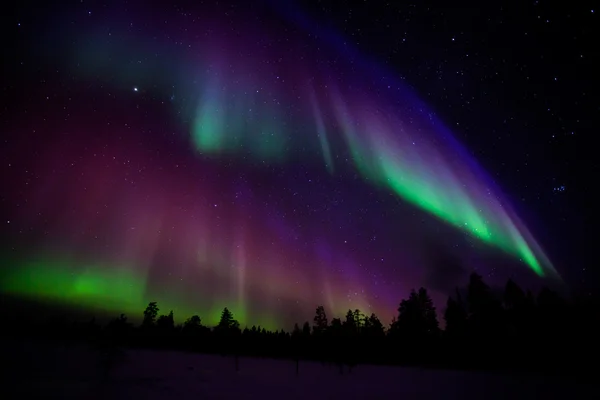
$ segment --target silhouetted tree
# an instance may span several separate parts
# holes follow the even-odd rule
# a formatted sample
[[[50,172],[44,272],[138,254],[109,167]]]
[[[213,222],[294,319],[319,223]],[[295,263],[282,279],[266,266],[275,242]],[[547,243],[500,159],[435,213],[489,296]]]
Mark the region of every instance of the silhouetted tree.
[[[408,299],[402,300],[398,309],[398,317],[392,329],[394,334],[405,337],[426,339],[436,336],[439,332],[439,324],[437,317],[436,310],[430,297],[425,288],[420,288],[418,292],[413,290],[411,292]]]
[[[383,325],[377,316],[373,312],[369,317],[365,319],[364,330],[365,335],[369,338],[381,338],[385,336],[385,331]]]
[[[306,321],[305,327],[308,333],[303,332],[303,331],[296,322],[291,336],[292,353],[296,364],[296,375],[300,374],[299,373],[299,363],[301,355],[304,354],[305,349],[306,345],[306,341],[310,336],[310,327]]]
[[[150,302],[146,308],[144,312],[144,316],[142,324],[142,326],[146,328],[153,327],[155,324],[156,319],[159,311],[159,309],[156,302]]]
[[[481,339],[501,334],[504,320],[503,315],[503,311],[500,303],[493,295],[488,285],[484,282],[482,277],[475,273],[471,273],[467,290],[467,299],[469,311],[468,319],[470,334],[475,336]]]
[[[457,298],[456,300],[451,297],[448,297],[446,309],[444,313],[444,317],[446,324],[445,330],[446,336],[456,339],[464,337],[467,331],[467,314],[459,292],[457,291]]]
[[[313,332],[318,335],[326,332],[328,325],[328,320],[323,306],[318,306],[316,310],[316,314],[313,320],[314,322],[313,328]]]
[[[353,311],[349,309],[346,314],[345,317],[343,324],[344,331],[347,336],[356,334],[357,332],[357,326],[355,318],[355,315]]]
[[[234,330],[239,330],[239,322],[233,318],[233,314],[226,306],[222,312],[220,320],[216,328],[220,332],[226,332]]]
[[[467,289],[467,300],[469,308],[469,314],[472,315],[482,314],[486,311],[490,309],[490,304],[494,301],[489,287],[483,280],[482,276],[481,276],[476,273],[472,273],[470,276],[469,283]]]
[[[171,310],[169,314],[167,315],[162,315],[157,319],[156,324],[157,328],[164,332],[172,331],[175,328],[173,311]]]
[[[351,372],[354,366],[357,364],[360,357],[361,348],[359,343],[361,330],[364,324],[364,316],[359,309],[355,309],[354,311],[350,310],[346,313],[346,318],[343,324],[343,332],[346,339],[340,343],[344,343],[343,347],[340,351],[342,355],[341,361],[348,365],[348,371]],[[340,367],[340,372],[343,373],[343,364]]]
[[[354,320],[357,331],[357,334],[363,326],[365,317],[363,313],[358,309],[355,309],[353,313],[354,315]]]
[[[294,338],[298,338],[301,336],[302,332],[297,322],[296,324],[295,322],[294,327],[292,333],[292,337]]]
[[[238,321],[234,319],[233,313],[226,307],[222,311],[220,320],[217,326],[215,327],[214,332],[217,336],[221,354],[234,354],[234,360],[235,370],[239,371],[239,356],[241,348],[240,338],[241,340],[241,332]]]
[[[333,318],[330,325],[330,331],[332,332],[332,336],[337,337],[341,336],[341,332],[343,325],[340,318]]]
[[[187,330],[194,331],[195,331],[202,327],[202,323],[201,318],[197,315],[193,315],[193,316],[187,319],[184,323],[183,328]]]
[[[364,315],[357,309],[353,311],[349,309],[346,314],[345,319],[343,325],[346,336],[355,336],[359,334],[360,330],[364,323]]]
[[[305,321],[303,325],[302,331],[302,335],[305,337],[310,337],[311,332],[311,328],[309,322],[307,321]]]

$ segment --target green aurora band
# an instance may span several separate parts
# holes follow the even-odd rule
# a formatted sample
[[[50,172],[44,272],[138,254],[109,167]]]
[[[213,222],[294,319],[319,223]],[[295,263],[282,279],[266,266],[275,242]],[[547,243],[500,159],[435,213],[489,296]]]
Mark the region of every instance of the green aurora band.
[[[445,128],[427,112],[426,106],[402,91],[393,95],[383,94],[372,88],[370,74],[340,62],[340,71],[323,70],[318,62],[289,49],[304,49],[304,39],[290,40],[265,63],[266,56],[260,48],[238,43],[241,39],[217,31],[209,39],[197,38],[193,58],[181,53],[169,43],[149,45],[145,36],[131,34],[128,22],[121,32],[115,27],[112,36],[122,39],[108,42],[104,31],[96,32],[67,52],[68,67],[84,78],[107,78],[116,91],[131,91],[134,86],[160,99],[174,98],[170,107],[196,152],[202,155],[247,157],[261,163],[322,162],[331,177],[343,167],[343,155],[350,154],[349,161],[360,177],[371,185],[384,188],[402,200],[519,259],[540,277],[559,277],[548,258],[491,180],[464,149],[442,135]],[[73,306],[139,316],[149,301],[157,301],[162,314],[172,309],[179,321],[197,313],[209,326],[217,323],[222,309],[227,305],[242,324],[251,321],[270,329],[281,326],[274,315],[260,315],[248,312],[244,288],[258,263],[237,270],[237,294],[195,301],[197,307],[190,307],[176,283],[170,285],[168,294],[148,293],[148,276],[139,265],[87,264],[65,257],[40,256],[11,261],[13,265],[3,273],[0,292]],[[333,299],[339,297],[333,282],[324,279],[325,293],[334,314],[343,315],[347,308],[335,305]],[[270,36],[257,28],[250,36],[253,43],[269,40]],[[227,259],[212,267],[227,278]],[[339,89],[339,80],[331,76],[343,76],[350,83]]]
[[[233,302],[228,299],[219,300],[211,299],[211,307],[202,306],[208,302],[198,301],[192,302],[198,306],[190,307],[189,302],[177,295],[178,291],[172,287],[167,295],[151,296],[147,292],[147,280],[143,273],[136,272],[133,268],[102,265],[98,264],[83,266],[74,260],[55,259],[26,261],[20,260],[18,268],[7,269],[1,274],[0,291],[5,294],[34,299],[47,303],[67,306],[76,309],[113,313],[117,314],[124,313],[135,320],[140,321],[143,311],[150,301],[157,301],[161,315],[173,310],[177,322],[181,323],[191,315],[199,315],[203,323],[209,326],[217,325],[224,307],[228,307],[233,313],[235,318],[242,322],[247,322],[246,307],[242,302]],[[273,317],[265,315],[253,315],[252,322],[272,331],[280,326]]]
[[[326,170],[332,175],[335,169],[333,153],[342,146],[349,150],[356,169],[367,182],[387,188],[406,201],[473,235],[479,239],[520,259],[539,276],[559,276],[550,261],[498,191],[489,189],[495,185],[461,146],[442,137],[439,132],[445,128],[425,116],[426,105],[412,95],[401,94],[401,102],[386,101],[386,97],[371,94],[359,83],[343,95],[330,78],[294,73],[297,78],[284,84],[277,76],[277,85],[270,82],[285,69],[279,65],[262,63],[251,53],[238,53],[234,51],[238,46],[232,39],[225,36],[208,44],[199,52],[201,68],[194,69],[174,67],[177,84],[171,86],[182,88],[186,100],[178,104],[182,121],[191,121],[190,135],[192,143],[199,153],[206,155],[243,154],[264,162],[283,162],[298,149],[321,153]],[[113,48],[102,47],[102,62],[98,62],[98,49],[92,46],[77,51],[76,60],[91,74],[103,73],[116,78],[124,89],[135,73],[134,66],[120,62],[128,49],[145,47],[136,38],[127,38],[132,42],[124,41],[114,44]],[[164,88],[169,86],[162,80],[153,80],[149,77],[165,76],[165,66],[159,63],[145,66],[136,79],[143,84]],[[292,59],[288,60],[290,70],[320,71],[305,60]],[[356,70],[352,75],[357,82],[369,82],[368,74]],[[202,88],[200,97],[188,83],[192,81]],[[293,87],[296,96],[289,96],[289,87]],[[213,43],[219,43],[220,51],[216,52]],[[196,99],[196,106],[189,106],[191,99]],[[175,58],[181,64],[184,57]]]

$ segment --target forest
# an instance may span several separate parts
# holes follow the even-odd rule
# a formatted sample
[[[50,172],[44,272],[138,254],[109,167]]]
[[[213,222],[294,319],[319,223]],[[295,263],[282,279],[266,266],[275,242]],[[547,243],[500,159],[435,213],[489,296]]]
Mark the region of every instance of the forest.
[[[501,296],[496,295],[478,274],[472,273],[465,290],[456,289],[456,294],[448,298],[442,317],[445,323],[442,330],[437,311],[426,289],[413,290],[407,298],[400,301],[397,314],[390,323],[382,322],[375,314],[365,315],[359,310],[348,310],[344,318],[329,318],[323,306],[317,306],[313,320],[295,324],[292,331],[269,331],[259,326],[242,327],[228,308],[223,309],[218,326],[205,326],[198,315],[189,316],[183,324],[175,324],[173,312],[161,314],[157,302],[150,302],[144,311],[141,325],[133,325],[123,313],[103,326],[94,319],[84,323],[72,321],[66,316],[57,316],[48,320],[14,324],[3,331],[27,336],[73,342],[85,341],[100,351],[107,374],[118,363],[125,348],[147,348],[161,350],[174,350],[223,355],[234,358],[237,369],[239,357],[263,357],[288,359],[296,364],[296,374],[302,374],[302,360],[312,360],[333,365],[341,374],[352,373],[353,368],[362,364],[375,364],[494,371],[516,373],[568,374],[583,378],[594,374],[588,364],[597,360],[599,326],[598,307],[588,299],[580,297],[566,298],[546,287],[535,295],[509,279]]]

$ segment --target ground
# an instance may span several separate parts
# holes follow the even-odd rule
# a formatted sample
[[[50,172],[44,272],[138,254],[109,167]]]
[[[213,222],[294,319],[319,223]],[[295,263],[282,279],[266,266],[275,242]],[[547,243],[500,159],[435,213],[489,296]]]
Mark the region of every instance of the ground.
[[[567,380],[524,377],[509,377],[486,373],[426,370],[414,368],[371,366],[359,366],[350,374],[340,375],[338,368],[311,362],[301,362],[298,377],[294,361],[240,358],[237,373],[233,357],[162,351],[140,350],[128,350],[114,356],[119,361],[108,376],[104,379],[100,352],[87,346],[22,341],[5,343],[6,351],[2,360],[10,365],[3,377],[6,383],[2,385],[3,398],[98,399],[229,399],[236,398],[323,399],[378,399],[401,398],[435,399],[446,398],[475,399],[531,399],[541,395],[546,399],[575,399],[600,398],[600,393],[597,389]]]

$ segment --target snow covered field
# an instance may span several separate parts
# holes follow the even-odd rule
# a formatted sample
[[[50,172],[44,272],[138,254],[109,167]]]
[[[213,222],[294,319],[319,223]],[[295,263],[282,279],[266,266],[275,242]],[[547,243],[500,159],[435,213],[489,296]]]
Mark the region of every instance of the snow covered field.
[[[555,379],[527,378],[513,378],[473,372],[439,371],[377,366],[359,366],[350,374],[340,375],[337,368],[316,363],[301,362],[299,376],[295,375],[295,362],[288,361],[241,358],[239,362],[239,372],[235,371],[234,358],[221,356],[142,350],[129,350],[124,353],[123,360],[114,370],[110,379],[103,383],[98,352],[85,346],[65,346],[32,342],[5,343],[6,349],[3,353],[4,375],[1,398],[101,399],[212,399],[253,398],[300,399],[407,399],[437,399],[446,398],[469,399],[531,399],[541,395],[545,399],[585,399],[600,398],[600,393],[597,389]]]

